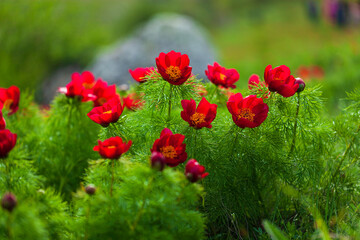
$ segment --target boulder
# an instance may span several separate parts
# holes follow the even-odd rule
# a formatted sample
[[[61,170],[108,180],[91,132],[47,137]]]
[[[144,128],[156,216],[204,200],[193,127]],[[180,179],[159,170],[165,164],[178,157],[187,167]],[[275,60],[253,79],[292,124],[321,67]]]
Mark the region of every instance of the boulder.
[[[137,29],[127,38],[109,47],[97,56],[93,63],[88,69],[93,72],[96,77],[100,77],[111,84],[122,84],[135,83],[128,71],[130,69],[134,69],[138,67],[145,67],[156,66],[155,59],[161,51],[166,53],[172,50],[183,53],[188,54],[190,60],[190,64],[193,68],[193,73],[198,75],[199,78],[205,79],[206,77],[204,72],[208,64],[212,64],[215,59],[215,49],[209,40],[209,35],[205,29],[189,17],[177,14],[163,13],[155,16],[142,26]]]

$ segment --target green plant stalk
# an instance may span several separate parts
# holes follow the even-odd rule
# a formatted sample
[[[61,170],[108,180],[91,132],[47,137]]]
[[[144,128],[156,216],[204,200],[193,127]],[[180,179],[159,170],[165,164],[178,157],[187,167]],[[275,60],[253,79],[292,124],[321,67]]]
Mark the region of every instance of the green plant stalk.
[[[5,164],[6,180],[6,185],[8,186],[6,186],[9,191],[11,191],[12,188],[11,183],[11,166],[8,159],[10,158],[5,158],[4,160]]]
[[[150,189],[150,187],[154,178],[152,175],[150,179],[149,178],[149,183],[145,191],[145,192],[142,204],[140,209],[137,214],[133,223],[130,227],[132,231],[136,231],[135,230],[140,219],[144,212],[144,209],[146,200],[145,198],[148,193]]]
[[[8,216],[8,220],[6,224],[8,238],[9,240],[13,239],[12,230],[11,232],[12,217],[13,219],[12,214],[13,213],[9,213]]]
[[[171,116],[171,107],[172,103],[171,99],[172,101],[173,86],[174,85],[170,84],[170,90],[169,97],[169,101],[168,116],[168,122],[170,122]]]
[[[296,113],[295,118],[295,122],[293,130],[293,137],[290,149],[288,156],[289,157],[293,152],[295,148],[296,138],[297,127],[299,111],[300,107],[300,92],[298,92],[297,97],[298,98],[297,105]]]
[[[113,127],[119,136],[125,141],[127,141],[127,139],[121,132],[118,128],[115,123],[111,123],[111,127],[112,125]]]
[[[91,204],[89,200],[87,211],[86,214],[85,230],[84,236],[84,240],[87,240],[88,238],[88,234],[87,230],[89,225],[90,214],[91,208]]]
[[[114,176],[114,161],[116,160],[111,160],[111,178],[110,193],[110,197],[112,197],[113,190]]]
[[[329,182],[329,184],[332,182],[340,170],[341,166],[343,163],[353,144],[355,140],[355,136],[357,135],[360,130],[360,125],[359,125],[357,130],[354,135],[347,147],[339,163],[336,168],[336,169],[331,178]]]

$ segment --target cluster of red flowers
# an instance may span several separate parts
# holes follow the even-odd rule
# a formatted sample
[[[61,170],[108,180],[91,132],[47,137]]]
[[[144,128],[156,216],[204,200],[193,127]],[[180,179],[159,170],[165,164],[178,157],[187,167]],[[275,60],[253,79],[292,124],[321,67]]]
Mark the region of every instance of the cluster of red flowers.
[[[6,158],[8,154],[14,147],[16,143],[17,135],[12,133],[10,130],[6,129],[6,123],[3,114],[2,110],[8,111],[8,116],[13,114],[19,109],[20,92],[19,88],[15,86],[12,86],[7,89],[3,88],[0,88],[0,158]]]

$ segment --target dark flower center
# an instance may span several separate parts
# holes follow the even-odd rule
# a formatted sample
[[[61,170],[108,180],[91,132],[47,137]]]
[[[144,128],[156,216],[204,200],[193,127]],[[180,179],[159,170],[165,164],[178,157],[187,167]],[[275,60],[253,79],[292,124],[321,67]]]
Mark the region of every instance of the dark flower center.
[[[161,153],[167,158],[172,158],[172,159],[177,157],[177,154],[175,148],[172,146],[167,146],[160,148]]]
[[[243,118],[248,120],[252,122],[254,121],[254,118],[255,114],[248,108],[244,108],[240,109],[240,111],[238,115],[238,119]]]
[[[166,74],[168,74],[170,80],[175,81],[181,77],[181,71],[179,67],[175,66],[171,66],[166,69]]]

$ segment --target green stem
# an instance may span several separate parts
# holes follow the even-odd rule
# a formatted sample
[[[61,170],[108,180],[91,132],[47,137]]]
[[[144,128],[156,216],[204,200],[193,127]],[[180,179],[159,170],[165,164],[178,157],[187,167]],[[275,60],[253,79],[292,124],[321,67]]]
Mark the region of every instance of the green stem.
[[[88,233],[87,229],[89,228],[89,223],[90,215],[91,207],[91,203],[89,200],[88,207],[86,214],[85,230],[84,236],[84,240],[87,240],[88,238]]]
[[[5,158],[5,164],[6,180],[7,188],[10,192],[12,188],[11,183],[11,166],[9,162],[9,158]]]
[[[171,116],[171,107],[172,101],[171,103],[172,98],[173,86],[174,85],[170,84],[170,90],[169,97],[169,101],[168,116],[168,122],[170,122]]]
[[[135,230],[140,219],[144,212],[144,209],[146,201],[146,197],[150,189],[150,187],[154,178],[152,175],[151,178],[149,180],[149,185],[148,183],[146,190],[145,188],[145,193],[143,199],[142,199],[143,201],[139,211],[138,212],[133,223],[130,227],[133,232]]]
[[[358,133],[360,129],[360,125],[359,124],[357,131],[356,130],[355,134],[348,145],[337,167],[336,168],[336,169],[331,178],[329,184],[332,182],[337,175],[340,170],[341,166],[343,163],[353,144],[355,140],[355,138]]]
[[[13,239],[12,231],[11,230],[12,218],[13,218],[11,213],[9,213],[8,216],[8,220],[6,225],[8,238],[9,240]]]
[[[115,123],[111,123],[111,127],[112,125],[113,127],[119,136],[125,141],[127,141],[127,139],[121,132],[118,128]]]
[[[292,142],[288,156],[289,157],[291,155],[295,148],[296,138],[296,134],[298,122],[298,118],[300,106],[300,92],[298,92],[297,97],[298,99],[296,113],[295,118],[295,122],[293,130],[293,137]]]
[[[112,167],[111,173],[112,177],[111,178],[110,195],[112,197],[113,188],[114,178],[114,161],[116,160],[111,160],[111,169]]]

